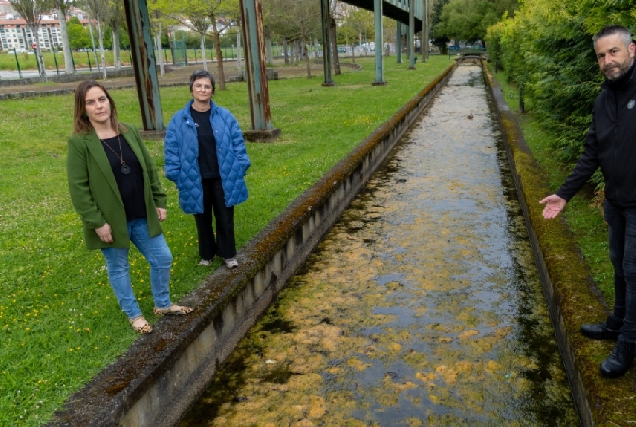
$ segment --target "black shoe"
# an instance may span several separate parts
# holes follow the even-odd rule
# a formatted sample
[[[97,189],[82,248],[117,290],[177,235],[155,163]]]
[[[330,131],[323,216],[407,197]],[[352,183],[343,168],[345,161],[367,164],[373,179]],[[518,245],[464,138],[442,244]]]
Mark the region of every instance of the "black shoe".
[[[618,338],[620,328],[614,329],[610,329],[607,325],[607,320],[606,322],[597,324],[590,324],[582,325],[580,328],[581,334],[585,336],[592,339],[599,340],[617,340]]]
[[[624,375],[631,365],[636,353],[636,344],[625,341],[619,340],[616,345],[612,353],[601,363],[600,368],[601,375],[603,376],[612,378]]]

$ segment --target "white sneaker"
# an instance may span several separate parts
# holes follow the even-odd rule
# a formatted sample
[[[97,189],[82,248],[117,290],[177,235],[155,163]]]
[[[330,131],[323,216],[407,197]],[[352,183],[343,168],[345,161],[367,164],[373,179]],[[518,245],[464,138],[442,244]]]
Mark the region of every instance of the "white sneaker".
[[[236,258],[230,258],[228,259],[223,259],[226,267],[229,269],[235,268],[238,267],[238,260],[237,262]]]
[[[210,265],[212,261],[210,260],[201,259],[198,264],[199,265],[204,266],[208,266]]]

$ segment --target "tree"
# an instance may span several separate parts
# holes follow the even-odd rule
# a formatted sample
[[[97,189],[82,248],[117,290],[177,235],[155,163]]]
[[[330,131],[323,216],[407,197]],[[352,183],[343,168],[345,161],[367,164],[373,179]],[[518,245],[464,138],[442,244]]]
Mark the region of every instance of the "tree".
[[[102,65],[103,71],[103,79],[107,80],[107,74],[104,50],[104,45],[103,38],[104,34],[101,27],[106,24],[111,18],[111,11],[109,2],[102,0],[84,0],[84,3],[91,17],[97,22],[98,40]]]
[[[514,12],[518,7],[517,0],[451,0],[442,7],[440,20],[435,27],[435,32],[436,36],[452,39],[469,41],[482,40],[485,38],[488,27],[498,22],[506,12],[510,16],[514,16]]]
[[[528,109],[544,128],[556,135],[550,148],[554,157],[563,164],[568,165],[576,161],[583,147],[582,142],[591,122],[591,112],[603,78],[599,71],[592,43],[592,36],[609,22],[625,25],[634,33],[636,12],[632,0],[564,0],[558,3],[551,0],[525,0],[513,17],[505,16],[503,20],[489,28],[486,39],[489,55],[503,65],[511,82],[524,87],[526,105]],[[602,189],[602,181],[598,172],[592,180],[598,184],[598,189]]]
[[[360,51],[365,51],[365,55],[369,52],[365,47],[363,50],[363,39],[365,44],[369,37],[374,37],[375,33],[374,20],[374,16],[372,12],[362,9],[357,9],[350,14],[347,20],[353,27],[358,39],[358,43],[360,47]]]
[[[55,5],[57,10],[57,14],[58,20],[60,24],[60,36],[62,40],[63,50],[65,69],[65,74],[70,74],[74,72],[72,60],[72,55],[67,28],[67,23],[66,18],[68,10],[68,3],[64,0],[55,0]]]
[[[209,24],[206,30],[206,35],[210,27],[214,43],[217,62],[217,70],[218,90],[226,90],[223,63],[223,55],[221,47],[220,38],[221,33],[233,26],[236,26],[240,15],[238,0],[188,0],[176,2],[171,0],[155,0],[154,7],[164,15],[174,21],[186,26],[194,31],[199,32],[188,17],[195,17],[198,22],[201,19],[206,19]],[[221,17],[226,18],[221,21]]]
[[[147,4],[152,29],[155,35],[155,44],[157,48],[157,58],[160,69],[161,76],[165,76],[165,66],[163,60],[162,50],[163,44],[163,28],[168,27],[173,22],[170,18],[164,15],[160,9],[160,5],[158,0],[149,0]]]
[[[276,34],[283,38],[283,46],[286,63],[288,61],[287,54],[287,42],[290,41],[299,48],[292,48],[292,55],[297,51],[300,57],[305,60],[307,73],[307,77],[311,79],[311,64],[307,46],[315,39],[321,37],[320,1],[308,0],[271,0],[263,4],[264,14],[267,18],[267,24],[270,28],[272,33]],[[322,46],[324,56],[330,53],[330,46]]]
[[[450,0],[437,0],[433,6],[433,11],[431,17],[430,25],[432,28],[432,40],[433,44],[439,48],[441,54],[447,54],[447,45],[450,40],[449,37],[443,34],[438,34],[439,30],[437,26],[441,23],[442,17],[442,12],[445,5],[449,3]]]
[[[40,77],[46,81],[47,77],[42,54],[38,30],[40,25],[42,13],[49,11],[53,5],[51,0],[9,0],[9,2],[14,9],[25,21],[32,34],[35,41],[40,73]]]
[[[82,25],[77,17],[71,17],[67,24],[67,28],[69,43],[70,48],[75,50],[87,48],[89,47],[91,43],[89,34],[87,29]]]
[[[109,23],[112,30],[112,46],[114,65],[115,69],[117,70],[121,69],[120,48],[120,30],[125,21],[125,13],[122,0],[109,0],[108,4],[109,12]]]

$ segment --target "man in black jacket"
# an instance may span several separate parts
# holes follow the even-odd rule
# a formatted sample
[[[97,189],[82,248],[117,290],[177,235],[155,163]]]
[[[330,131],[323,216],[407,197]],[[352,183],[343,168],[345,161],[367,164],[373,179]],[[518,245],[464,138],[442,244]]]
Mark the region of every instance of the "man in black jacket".
[[[600,370],[601,374],[608,377],[622,376],[629,368],[635,356],[636,328],[636,78],[634,57],[636,49],[629,30],[621,26],[611,25],[604,28],[594,36],[593,41],[599,66],[606,79],[602,86],[602,91],[597,98],[592,115],[592,123],[585,140],[584,150],[571,174],[557,192],[540,201],[545,207],[542,215],[547,219],[555,218],[574,195],[600,166],[605,181],[605,194],[604,213],[609,230],[610,257],[615,271],[615,303],[613,312],[604,323],[581,326],[581,334],[593,339],[618,339],[617,343],[612,353],[601,363]]]

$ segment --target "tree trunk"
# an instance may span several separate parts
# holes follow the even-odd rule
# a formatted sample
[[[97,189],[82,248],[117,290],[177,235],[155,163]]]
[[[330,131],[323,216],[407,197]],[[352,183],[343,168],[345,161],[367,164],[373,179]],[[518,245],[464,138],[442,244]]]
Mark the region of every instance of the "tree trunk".
[[[302,45],[304,49],[305,61],[306,62],[307,78],[310,79],[312,78],[311,71],[311,66],[308,49],[307,51],[306,38],[304,34],[302,40]]]
[[[283,37],[282,42],[283,47],[283,51],[284,61],[286,65],[289,65],[290,61],[289,62],[288,49],[287,41],[285,37]]]
[[[121,57],[120,48],[119,27],[119,23],[114,21],[112,24],[113,46],[112,46],[114,65],[115,70],[121,70]]]
[[[202,59],[203,69],[206,71],[208,71],[207,63],[206,59],[205,48],[205,35],[201,34],[201,44],[200,42],[202,54]]]
[[[103,44],[103,33],[102,33],[100,20],[97,20],[98,37],[98,41],[100,50],[101,61],[103,70],[103,81],[107,80],[107,75],[105,57],[104,49]]]
[[[317,60],[319,57],[319,43],[317,38],[314,38],[314,56]]]
[[[330,22],[330,27],[332,44],[334,71],[334,75],[341,75],[341,71],[339,62],[339,58],[337,45],[336,32],[336,21],[332,16]]]
[[[37,31],[37,28],[33,27],[31,28],[30,28],[35,40],[36,45],[36,49],[37,59],[40,65],[40,76],[45,82],[47,81],[47,77],[43,59],[42,52],[40,46],[39,35]]]
[[[95,63],[99,72],[99,66],[100,68],[99,62],[97,56],[94,40],[92,26],[92,24],[89,19],[89,28],[91,39],[91,43],[94,57]]]
[[[72,74],[74,71],[73,67],[72,52],[69,43],[67,28],[66,18],[65,14],[61,13],[62,8],[58,7],[58,18],[60,25],[60,36],[62,40],[65,71],[66,74]]]
[[[211,18],[213,29],[213,36],[217,61],[217,85],[219,90],[226,90],[225,82],[223,66],[223,56],[220,41],[220,35],[217,30],[217,26],[215,17],[212,14]]]
[[[351,54],[352,52],[352,63],[355,63],[355,43],[352,43],[351,47],[352,51]]]
[[[265,45],[265,49],[266,63],[273,64],[274,62],[271,40],[271,32],[269,26],[265,26],[264,31]]]
[[[161,77],[165,75],[165,67],[163,59],[163,52],[161,40],[162,34],[161,22],[159,22],[158,25],[158,30],[156,34],[156,43],[158,54],[158,59],[160,70]]]

